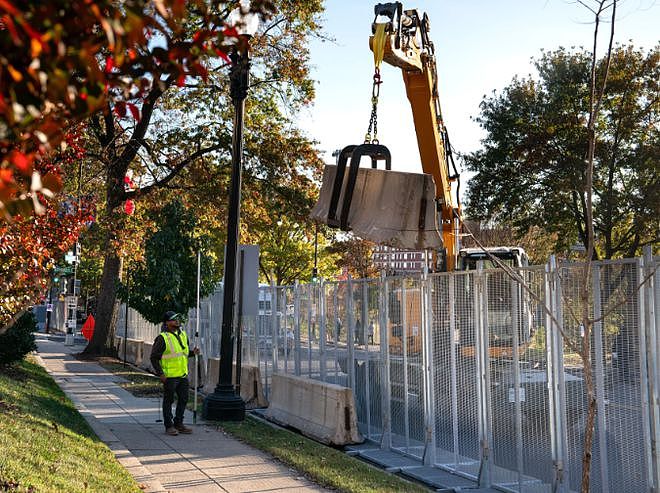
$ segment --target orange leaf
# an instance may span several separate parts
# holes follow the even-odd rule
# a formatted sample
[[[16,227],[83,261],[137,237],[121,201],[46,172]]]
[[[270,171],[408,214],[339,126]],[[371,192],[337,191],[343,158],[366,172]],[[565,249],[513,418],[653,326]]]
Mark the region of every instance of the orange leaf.
[[[20,82],[23,78],[22,74],[18,71],[11,65],[7,64],[7,69],[14,80],[16,82]]]
[[[31,56],[34,58],[39,57],[42,51],[43,46],[40,40],[34,38],[32,39],[31,40]]]

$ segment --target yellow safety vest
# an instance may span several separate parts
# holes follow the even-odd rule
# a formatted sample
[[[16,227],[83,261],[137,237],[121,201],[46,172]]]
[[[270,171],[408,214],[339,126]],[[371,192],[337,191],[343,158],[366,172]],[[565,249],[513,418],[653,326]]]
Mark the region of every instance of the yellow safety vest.
[[[174,378],[187,376],[188,370],[188,362],[189,348],[186,333],[181,330],[180,335],[181,344],[178,338],[173,334],[169,332],[161,332],[165,342],[166,348],[162,356],[161,363],[163,372],[167,378]]]

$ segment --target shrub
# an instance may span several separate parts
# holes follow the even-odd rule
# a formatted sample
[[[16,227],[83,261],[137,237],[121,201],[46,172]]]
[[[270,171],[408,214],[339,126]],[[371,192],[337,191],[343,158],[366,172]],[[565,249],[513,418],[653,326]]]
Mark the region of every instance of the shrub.
[[[23,314],[4,334],[0,335],[0,365],[7,365],[22,360],[27,353],[37,349],[33,333],[36,329],[36,319],[33,313],[29,311]]]

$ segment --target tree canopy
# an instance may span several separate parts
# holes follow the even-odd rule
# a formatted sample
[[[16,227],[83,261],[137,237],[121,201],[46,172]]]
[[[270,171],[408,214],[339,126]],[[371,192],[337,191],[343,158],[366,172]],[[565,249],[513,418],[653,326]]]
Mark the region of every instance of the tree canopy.
[[[157,195],[160,200],[172,193],[185,194],[208,230],[217,232],[215,250],[221,257],[228,184],[228,172],[231,162],[232,111],[229,93],[228,66],[215,57],[206,60],[204,74],[187,74],[183,78],[164,73],[141,97],[125,100],[135,105],[139,113],[139,120],[108,99],[104,110],[93,115],[90,121],[90,155],[95,159],[94,168],[99,170],[104,194],[98,199],[105,205],[98,215],[105,237],[101,238],[104,263],[97,306],[97,323],[93,338],[84,352],[98,355],[111,347],[115,316],[115,289],[120,273],[120,245],[126,224],[123,206],[129,201],[136,201],[138,210],[148,196]],[[307,39],[320,29],[316,18],[322,10],[321,0],[308,0],[293,3],[283,0],[274,2],[259,2],[274,14],[266,19],[250,42],[253,76],[246,104],[244,175],[244,196],[289,195],[292,200],[288,210],[310,201],[310,174],[321,165],[312,143],[296,128],[291,116],[314,95],[308,69]],[[182,36],[195,39],[199,32],[196,12],[190,11],[185,23],[189,28]],[[234,3],[229,2],[214,6],[219,19],[226,17]],[[246,49],[245,39],[241,38],[234,49]]]
[[[467,168],[477,174],[470,180],[467,195],[467,210],[471,218],[492,220],[512,225],[521,236],[535,225],[549,233],[558,233],[555,251],[561,251],[578,241],[586,245],[585,181],[587,150],[587,123],[589,108],[591,53],[581,50],[569,51],[563,48],[543,55],[535,62],[538,78],[514,78],[509,86],[481,102],[481,115],[476,119],[486,132],[481,149],[467,156]],[[608,258],[637,255],[643,245],[657,241],[658,233],[660,148],[659,110],[660,52],[658,46],[646,52],[628,45],[614,48],[601,110],[595,123],[594,194],[594,224],[598,257]],[[604,60],[598,60],[596,76],[602,81]]]
[[[211,57],[227,58],[228,47],[237,37],[235,26],[226,26],[225,19],[236,2],[222,2],[163,0],[153,3],[147,0],[130,0],[119,3],[112,0],[57,0],[46,2],[15,2],[7,0],[0,3],[0,154],[0,213],[7,219],[16,213],[15,206],[31,207],[41,189],[52,192],[39,177],[39,171],[35,164],[60,144],[69,126],[112,104],[119,117],[131,116],[140,120],[140,111],[137,102],[153,94],[153,81],[184,84],[187,77],[205,77],[209,74],[202,61]],[[266,17],[274,9],[270,0],[253,0],[251,10]]]
[[[145,251],[143,261],[125,266],[128,270],[119,293],[123,301],[129,300],[129,305],[137,310],[147,320],[153,323],[161,323],[163,313],[169,309],[183,314],[196,305],[197,285],[197,251],[201,253],[200,257],[201,261],[200,297],[204,297],[212,293],[219,278],[213,256],[209,255],[209,247],[210,239],[208,235],[200,234],[194,213],[186,208],[182,202],[175,199],[153,215],[154,230],[148,236],[145,242]]]

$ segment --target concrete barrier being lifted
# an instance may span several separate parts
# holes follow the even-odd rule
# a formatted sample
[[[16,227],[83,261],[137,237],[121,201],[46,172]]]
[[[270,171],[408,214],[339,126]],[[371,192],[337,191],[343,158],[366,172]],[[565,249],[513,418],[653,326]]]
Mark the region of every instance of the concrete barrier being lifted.
[[[274,373],[272,377],[272,385],[270,395],[270,404],[265,414],[267,418],[280,424],[295,428],[305,435],[326,444],[338,446],[359,443],[363,441],[357,427],[357,418],[354,397],[350,388],[301,377],[283,374]]]

